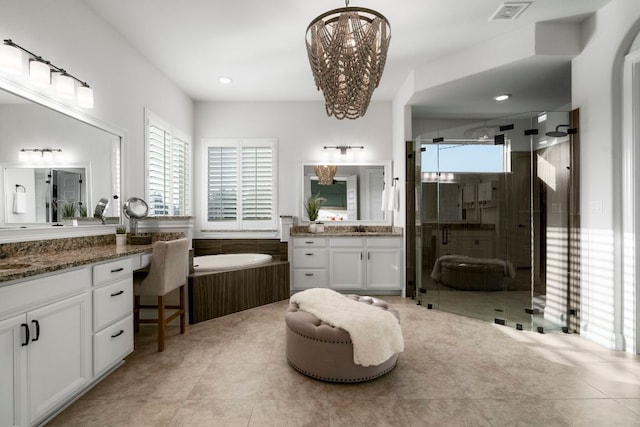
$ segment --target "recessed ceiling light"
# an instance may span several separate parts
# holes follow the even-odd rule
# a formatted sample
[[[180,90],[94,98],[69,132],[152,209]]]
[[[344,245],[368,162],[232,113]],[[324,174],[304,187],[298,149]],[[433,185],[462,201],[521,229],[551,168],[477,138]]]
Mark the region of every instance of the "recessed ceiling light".
[[[232,79],[230,77],[224,76],[222,76],[218,78],[218,81],[223,84],[228,84],[232,83]]]
[[[504,101],[508,99],[513,95],[510,94],[502,94],[495,96],[493,99],[496,101],[501,102],[499,101]]]

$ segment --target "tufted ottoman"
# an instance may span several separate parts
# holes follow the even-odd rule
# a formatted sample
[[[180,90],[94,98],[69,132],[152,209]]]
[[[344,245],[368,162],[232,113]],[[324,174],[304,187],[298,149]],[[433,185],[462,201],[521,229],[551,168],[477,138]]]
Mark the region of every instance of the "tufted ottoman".
[[[362,366],[354,363],[352,342],[348,333],[343,329],[334,327],[317,319],[313,314],[300,310],[296,302],[291,302],[285,315],[286,329],[286,354],[289,365],[301,373],[310,377],[325,381],[347,383],[360,382],[374,379],[387,373],[395,367],[398,357],[398,352],[382,363],[374,366]],[[383,310],[389,310],[399,321],[399,313],[386,302],[382,300],[368,296],[346,295],[347,297],[360,302],[376,306]]]

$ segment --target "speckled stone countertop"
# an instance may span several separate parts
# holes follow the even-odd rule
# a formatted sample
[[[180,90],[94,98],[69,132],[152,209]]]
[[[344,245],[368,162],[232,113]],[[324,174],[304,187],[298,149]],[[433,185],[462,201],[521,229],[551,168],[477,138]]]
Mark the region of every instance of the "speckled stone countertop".
[[[133,254],[151,252],[153,245],[137,245],[115,246],[115,235],[97,236],[10,243],[0,245],[0,283],[25,278],[37,275],[109,260]],[[182,237],[183,233],[152,233],[153,241],[162,240],[171,240]]]
[[[385,236],[394,237],[403,235],[402,229],[398,227],[384,226],[363,226],[359,227],[355,226],[329,226],[325,225],[324,232],[311,233],[308,226],[295,226],[290,228],[290,235],[294,237],[297,236],[329,237],[368,237]]]

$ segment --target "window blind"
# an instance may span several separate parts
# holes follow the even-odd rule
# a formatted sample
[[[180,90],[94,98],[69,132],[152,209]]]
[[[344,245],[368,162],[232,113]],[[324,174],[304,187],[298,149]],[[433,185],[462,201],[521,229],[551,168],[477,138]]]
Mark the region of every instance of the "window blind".
[[[148,114],[147,119],[147,198],[149,206],[149,214],[153,216],[179,216],[191,214],[191,192],[190,188],[191,148],[188,138],[180,136],[173,132],[171,128],[160,120]]]
[[[208,153],[207,157],[208,163],[208,193],[207,197],[208,203],[208,221],[237,221],[237,201],[238,178],[237,163],[237,148],[233,147],[208,147]]]

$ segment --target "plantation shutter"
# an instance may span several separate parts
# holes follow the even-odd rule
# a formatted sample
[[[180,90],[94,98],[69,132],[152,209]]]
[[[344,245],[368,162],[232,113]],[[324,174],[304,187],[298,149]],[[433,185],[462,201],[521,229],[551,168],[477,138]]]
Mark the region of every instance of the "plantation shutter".
[[[273,196],[272,192],[273,184],[272,170],[273,158],[273,151],[271,147],[242,147],[242,206],[243,220],[270,220],[272,217],[272,206]]]
[[[277,230],[277,200],[275,191],[276,185],[276,140],[264,138],[230,139],[219,138],[204,139],[206,163],[207,161],[206,176],[207,184],[206,188],[207,210],[203,212],[212,231],[227,230],[247,231],[258,230]]]
[[[237,151],[237,147],[208,147],[208,176],[207,180],[208,184],[208,193],[207,197],[208,203],[208,221],[237,221],[237,192],[238,188]]]
[[[183,216],[191,214],[191,194],[190,190],[191,162],[191,149],[189,138],[174,132],[170,126],[146,111],[147,133],[146,143],[147,149],[147,200],[149,207],[149,216]]]

